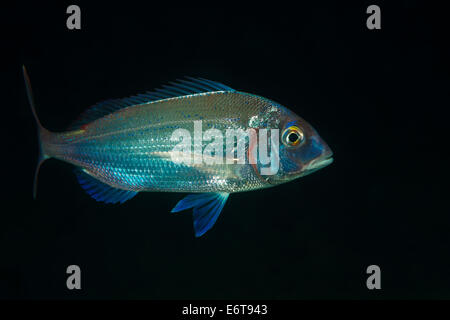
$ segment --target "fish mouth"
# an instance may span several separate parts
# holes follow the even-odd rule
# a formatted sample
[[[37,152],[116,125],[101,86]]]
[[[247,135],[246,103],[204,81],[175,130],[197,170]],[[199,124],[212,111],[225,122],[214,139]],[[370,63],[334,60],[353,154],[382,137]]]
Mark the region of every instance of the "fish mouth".
[[[333,158],[332,155],[330,155],[326,157],[323,157],[313,160],[300,175],[301,177],[309,175],[327,166],[333,162]]]
[[[329,165],[330,164],[332,163],[334,159],[333,159],[332,155],[330,155],[326,157],[322,157],[312,161],[309,165],[308,168],[308,170],[317,170]]]

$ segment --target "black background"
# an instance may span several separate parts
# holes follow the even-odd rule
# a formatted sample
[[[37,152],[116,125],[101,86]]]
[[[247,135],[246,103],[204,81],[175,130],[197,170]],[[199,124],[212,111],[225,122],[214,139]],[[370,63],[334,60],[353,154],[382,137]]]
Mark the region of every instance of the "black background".
[[[0,298],[205,299],[261,299],[450,298],[449,218],[443,173],[448,163],[446,131],[449,102],[449,68],[441,62],[449,58],[447,26],[443,2],[428,3],[416,1],[364,2],[321,1],[287,6],[279,4],[248,3],[182,7],[175,3],[162,7],[153,2],[81,3],[82,29],[77,31],[66,29],[66,7],[73,3],[63,1],[58,4],[20,3],[1,9],[1,50],[5,54],[1,88],[5,89],[2,105],[2,184],[4,188],[0,217]],[[78,185],[69,165],[52,159],[41,168],[37,201],[30,196],[37,153],[35,125],[28,105],[21,72],[22,63],[28,67],[40,120],[49,130],[63,130],[84,108],[106,98],[119,98],[142,92],[186,75],[198,76],[222,82],[236,89],[264,96],[283,104],[311,123],[335,152],[334,164],[302,179],[270,189],[231,195],[215,227],[198,240],[193,235],[191,213],[168,214],[182,194],[143,193],[120,207],[94,202]],[[66,290],[66,268],[75,263],[82,269],[82,291]],[[378,3],[382,13],[382,30],[366,29],[366,7]],[[371,291],[366,288],[366,267],[379,264],[382,274],[382,289]]]

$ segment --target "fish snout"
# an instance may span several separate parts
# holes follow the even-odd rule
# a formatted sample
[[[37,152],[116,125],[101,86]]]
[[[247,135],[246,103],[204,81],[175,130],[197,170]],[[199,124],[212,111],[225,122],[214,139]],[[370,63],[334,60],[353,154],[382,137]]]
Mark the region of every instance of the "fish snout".
[[[320,138],[321,151],[320,155],[311,161],[308,165],[308,170],[316,170],[324,167],[332,163],[333,161],[333,152],[329,146],[322,140]]]

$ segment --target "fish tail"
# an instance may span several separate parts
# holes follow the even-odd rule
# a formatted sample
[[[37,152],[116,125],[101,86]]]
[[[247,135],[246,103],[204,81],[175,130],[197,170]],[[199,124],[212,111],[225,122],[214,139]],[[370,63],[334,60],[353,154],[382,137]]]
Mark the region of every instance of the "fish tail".
[[[25,66],[23,66],[23,71],[25,83],[28,99],[31,109],[33,115],[35,119],[37,126],[39,149],[38,160],[37,165],[35,170],[33,188],[33,198],[36,199],[38,176],[39,170],[43,162],[51,157],[51,156],[46,153],[44,148],[45,144],[46,137],[50,135],[51,133],[41,125],[35,109],[35,106],[32,92],[30,80],[26,70]]]

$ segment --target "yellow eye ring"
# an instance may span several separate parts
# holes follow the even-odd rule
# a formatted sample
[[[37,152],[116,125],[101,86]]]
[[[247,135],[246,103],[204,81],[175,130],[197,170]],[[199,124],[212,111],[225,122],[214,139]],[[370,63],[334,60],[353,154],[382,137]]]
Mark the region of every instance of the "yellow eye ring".
[[[282,137],[282,142],[287,146],[296,146],[300,144],[303,140],[304,139],[304,135],[301,129],[296,126],[291,126],[284,130]]]

